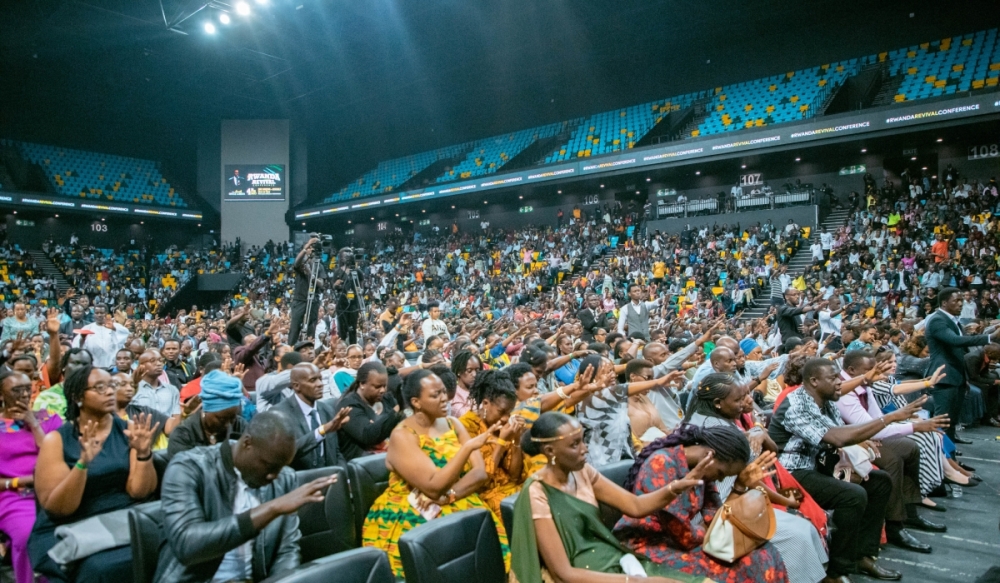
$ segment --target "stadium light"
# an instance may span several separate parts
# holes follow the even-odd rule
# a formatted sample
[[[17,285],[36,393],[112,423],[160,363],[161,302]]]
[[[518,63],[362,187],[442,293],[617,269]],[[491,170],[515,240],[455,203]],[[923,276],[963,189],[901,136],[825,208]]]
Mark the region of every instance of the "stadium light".
[[[939,138],[936,140],[938,143],[943,142],[943,138]]]
[[[914,156],[912,158],[911,156],[911,161],[916,161],[918,157]]]
[[[207,34],[211,35],[216,33],[216,28],[214,24],[210,22],[206,22],[205,24],[204,22],[204,29]]]
[[[219,20],[222,24],[227,25],[231,24],[231,19],[229,15],[225,13],[221,13],[219,16]]]
[[[867,149],[866,148],[862,148],[861,151],[861,153],[866,153],[867,151]]]
[[[746,169],[747,165],[746,167],[746,164],[745,164],[741,165],[742,170],[743,169]]]
[[[801,160],[802,159],[798,157],[796,158],[795,159],[796,162],[800,162]]]
[[[244,1],[240,1],[235,4],[235,8],[237,13],[242,16],[248,16],[250,13],[250,6]]]
[[[696,173],[695,174],[699,176],[700,176],[701,172],[700,171],[696,171]]]
[[[523,196],[519,196],[519,199],[523,199]]]

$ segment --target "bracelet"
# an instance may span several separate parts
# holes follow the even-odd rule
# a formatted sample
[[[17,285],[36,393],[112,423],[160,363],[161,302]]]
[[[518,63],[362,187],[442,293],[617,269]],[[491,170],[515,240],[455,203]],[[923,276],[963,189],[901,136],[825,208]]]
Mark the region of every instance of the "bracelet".
[[[448,498],[448,504],[450,504],[454,503],[457,498],[457,494],[455,490],[452,488],[447,492]]]
[[[884,416],[879,418],[882,422],[884,427],[887,427],[887,424],[885,420]]]
[[[669,493],[676,496],[676,494],[673,489],[674,482],[673,481],[668,484],[667,489]]]
[[[511,443],[511,442],[507,440],[498,437],[497,439],[496,437],[496,443],[502,447],[506,447],[512,444]]]
[[[568,401],[569,397],[565,392],[562,387],[558,387],[555,391],[556,394],[564,401]]]
[[[924,388],[928,388],[931,386],[929,381],[925,379],[923,382],[924,386]]]
[[[150,451],[146,456],[142,457],[139,456],[137,451],[137,455],[136,460],[139,462],[144,462],[148,461],[152,459],[152,450],[150,450]]]
[[[79,470],[86,471],[88,466],[87,465],[87,464],[79,460],[78,460],[75,465],[74,467]]]
[[[6,491],[10,491],[11,489],[11,479],[10,481],[9,479],[5,481],[4,490]]]
[[[321,436],[325,436],[327,432],[325,426],[326,425],[322,425],[316,429]]]
[[[16,477],[9,481],[11,487],[15,490],[19,488],[19,477]]]

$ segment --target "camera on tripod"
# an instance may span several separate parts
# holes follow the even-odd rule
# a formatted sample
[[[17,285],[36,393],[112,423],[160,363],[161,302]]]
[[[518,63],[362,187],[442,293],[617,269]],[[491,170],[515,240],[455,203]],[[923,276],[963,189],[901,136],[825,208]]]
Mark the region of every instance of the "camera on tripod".
[[[319,233],[313,233],[309,235],[312,238],[318,239],[321,247],[324,252],[330,252],[334,251],[334,244],[332,235],[323,234]]]

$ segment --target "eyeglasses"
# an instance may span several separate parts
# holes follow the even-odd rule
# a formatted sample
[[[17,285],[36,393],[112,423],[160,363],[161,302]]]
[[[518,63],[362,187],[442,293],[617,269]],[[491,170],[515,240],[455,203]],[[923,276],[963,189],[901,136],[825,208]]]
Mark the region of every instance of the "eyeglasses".
[[[93,386],[89,386],[85,389],[88,391],[93,391],[99,394],[103,394],[111,392],[114,392],[115,388],[114,384],[110,383],[99,383]]]
[[[119,388],[127,386],[133,386],[133,384],[129,381],[111,381],[109,385],[113,388]]]
[[[363,355],[350,355],[346,357],[348,360],[361,359],[363,358]]]

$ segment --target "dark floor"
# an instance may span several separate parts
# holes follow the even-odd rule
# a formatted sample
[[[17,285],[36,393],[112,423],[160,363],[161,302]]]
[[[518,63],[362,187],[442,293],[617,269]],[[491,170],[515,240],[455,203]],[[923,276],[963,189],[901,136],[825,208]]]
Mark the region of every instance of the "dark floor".
[[[1000,565],[1000,461],[1000,429],[990,427],[969,429],[959,434],[975,443],[958,446],[964,455],[958,458],[974,468],[984,481],[974,488],[962,487],[962,498],[937,498],[933,500],[949,509],[943,513],[921,510],[921,515],[928,519],[948,525],[948,533],[939,534],[911,531],[918,539],[933,546],[933,554],[921,554],[907,551],[888,545],[884,547],[880,561],[886,567],[903,572],[903,581],[907,583],[973,583],[993,565]],[[864,576],[855,576],[855,581],[872,581]]]

